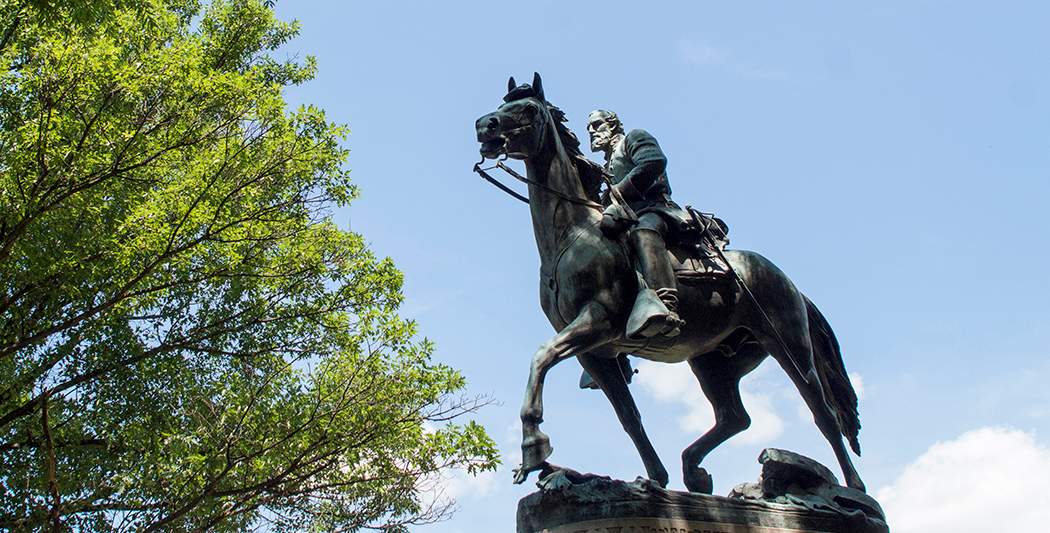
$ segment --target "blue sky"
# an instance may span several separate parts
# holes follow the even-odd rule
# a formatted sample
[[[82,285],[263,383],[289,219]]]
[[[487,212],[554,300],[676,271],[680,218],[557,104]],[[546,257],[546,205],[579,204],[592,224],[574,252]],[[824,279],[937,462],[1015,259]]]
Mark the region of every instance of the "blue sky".
[[[516,501],[536,488],[510,485],[520,446],[517,417],[531,354],[554,333],[538,306],[538,261],[527,208],[470,173],[479,156],[473,121],[500,105],[509,75],[524,82],[540,71],[548,99],[567,113],[570,127],[584,136],[586,115],[595,107],[616,110],[627,128],[644,128],[658,139],[669,159],[669,175],[677,202],[716,213],[730,225],[731,248],[755,250],[777,263],[820,308],[836,331],[846,364],[862,394],[859,472],[886,509],[895,532],[1031,529],[1050,517],[1041,506],[1016,507],[1027,487],[1050,474],[1050,330],[1048,236],[1050,213],[1050,4],[1039,2],[730,3],[726,2],[355,2],[283,0],[276,5],[280,18],[301,20],[302,33],[286,51],[319,58],[318,78],[286,93],[290,104],[313,103],[351,129],[349,167],[364,196],[334,219],[368,237],[376,254],[392,257],[406,275],[404,315],[418,321],[421,334],[436,342],[439,360],[464,371],[472,393],[490,393],[503,404],[486,408],[477,417],[501,445],[506,469],[478,479],[450,474],[448,490],[462,509],[451,521],[418,529],[430,533],[512,530]],[[752,429],[724,444],[705,461],[719,495],[760,475],[757,456],[764,447],[786,448],[819,460],[839,474],[832,454],[783,373],[769,360],[744,381],[745,403],[755,422]],[[545,430],[552,438],[554,463],[631,481],[645,470],[601,393],[577,390],[579,364],[567,360],[548,375]],[[633,389],[648,431],[672,477],[671,488],[682,489],[679,455],[711,422],[710,410],[686,366],[643,364]]]

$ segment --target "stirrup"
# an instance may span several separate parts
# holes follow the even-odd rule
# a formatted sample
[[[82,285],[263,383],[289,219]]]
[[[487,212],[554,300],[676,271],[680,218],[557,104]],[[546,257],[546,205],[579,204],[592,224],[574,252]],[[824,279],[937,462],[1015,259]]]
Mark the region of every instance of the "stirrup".
[[[681,327],[685,326],[685,321],[679,317],[675,311],[669,309],[669,313],[664,322],[664,330],[659,334],[665,337],[670,338],[677,337],[681,332]]]
[[[678,293],[676,289],[672,288],[658,288],[656,292],[661,301],[668,310],[668,315],[665,321],[665,330],[659,334],[668,337],[675,337],[680,334],[680,328],[685,325],[685,321],[681,319],[677,312],[678,300]]]
[[[658,295],[656,290],[646,288],[639,292],[627,323],[626,333],[628,338],[634,340],[643,340],[651,337],[660,336],[671,338],[680,334],[680,328],[684,323],[674,310],[668,308],[662,299]]]

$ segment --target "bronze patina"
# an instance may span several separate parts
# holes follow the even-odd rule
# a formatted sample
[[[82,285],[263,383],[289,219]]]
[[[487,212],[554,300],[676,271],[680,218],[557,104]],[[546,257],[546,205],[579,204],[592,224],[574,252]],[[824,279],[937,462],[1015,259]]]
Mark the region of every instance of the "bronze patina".
[[[592,152],[603,152],[606,162],[605,169],[610,175],[609,193],[603,203],[607,206],[602,216],[606,235],[614,236],[618,227],[607,222],[616,219],[624,204],[633,212],[635,220],[628,234],[636,268],[648,288],[654,290],[659,301],[664,307],[642,317],[636,329],[628,327],[628,337],[650,337],[656,335],[677,336],[683,323],[677,312],[678,295],[674,272],[667,251],[665,237],[682,209],[670,199],[671,191],[666,171],[667,160],[656,139],[645,130],[633,129],[627,133],[614,111],[596,110],[590,113],[587,126]]]
[[[751,425],[739,393],[739,380],[772,354],[804,398],[820,431],[831,444],[849,487],[865,490],[842,439],[846,438],[854,452],[859,455],[857,397],[847,375],[834,333],[821,313],[774,264],[755,252],[723,249],[718,242],[702,248],[689,240],[686,229],[669,232],[671,251],[667,258],[676,274],[669,284],[677,291],[677,313],[683,321],[676,336],[664,330],[653,336],[628,336],[627,328],[641,295],[653,290],[636,270],[629,233],[604,232],[600,187],[607,177],[603,168],[582,155],[577,137],[563,125],[564,113],[546,101],[538,73],[531,84],[516,85],[512,77],[504,104],[475,122],[483,158],[511,157],[525,162],[529,204],[541,262],[540,304],[557,333],[533,355],[521,413],[523,458],[514,480],[521,484],[531,472],[554,470],[547,460],[553,450],[548,437],[538,428],[543,419],[542,389],[546,373],[558,362],[575,356],[608,398],[622,424],[638,449],[649,478],[664,487],[669,477],[647,436],[617,356],[623,353],[666,363],[687,361],[714,409],[716,424],[682,453],[684,481],[690,492],[712,493],[712,479],[699,464],[715,447]],[[632,198],[622,178],[613,184],[610,196],[620,196],[644,215],[646,197]],[[712,267],[712,258],[726,263],[728,275]],[[711,237],[707,224],[697,216],[698,231]]]

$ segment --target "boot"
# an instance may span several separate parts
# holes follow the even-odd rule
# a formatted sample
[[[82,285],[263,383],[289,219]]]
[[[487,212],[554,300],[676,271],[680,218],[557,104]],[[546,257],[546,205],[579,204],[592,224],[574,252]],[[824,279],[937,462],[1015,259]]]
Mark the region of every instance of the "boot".
[[[684,322],[677,313],[678,298],[674,274],[663,237],[656,231],[649,229],[637,229],[631,232],[631,240],[636,256],[636,267],[641,273],[646,285],[655,290],[660,300],[667,309],[667,314],[656,318],[646,329],[651,334],[673,337],[678,335]],[[644,332],[643,336],[652,336]]]
[[[670,329],[662,333],[664,336],[671,337],[677,336],[680,332],[680,328],[686,323],[679,316],[677,312],[678,300],[677,289],[673,288],[658,288],[656,291],[658,296],[668,310],[668,316],[667,321]]]

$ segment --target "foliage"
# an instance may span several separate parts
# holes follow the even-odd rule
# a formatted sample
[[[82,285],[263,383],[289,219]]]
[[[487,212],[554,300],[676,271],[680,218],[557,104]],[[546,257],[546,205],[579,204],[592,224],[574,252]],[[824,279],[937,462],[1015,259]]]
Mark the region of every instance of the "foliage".
[[[281,89],[311,79],[315,60],[279,62],[268,56],[298,32],[297,24],[277,21],[267,3],[254,0],[217,0],[205,6],[194,0],[0,0],[0,458],[0,527],[15,530],[242,530],[264,525],[275,530],[383,528],[391,531],[446,516],[448,502],[426,503],[419,489],[442,467],[465,467],[473,473],[496,467],[495,445],[477,424],[455,420],[480,404],[455,395],[466,385],[458,372],[430,361],[433,346],[413,340],[414,325],[397,317],[402,277],[390,261],[374,258],[361,236],[335,227],[326,209],[347,204],[357,195],[345,169],[344,128],[329,124],[319,108],[286,111]]]

